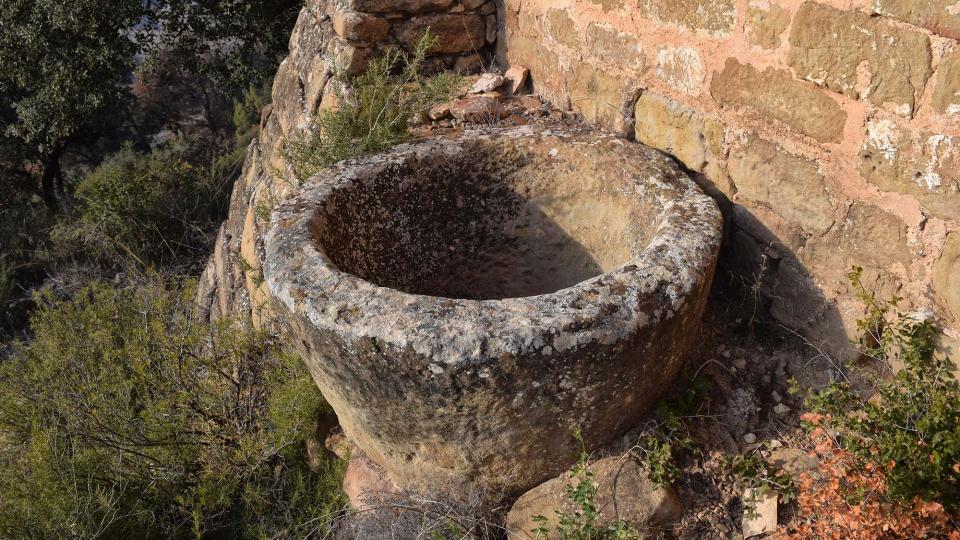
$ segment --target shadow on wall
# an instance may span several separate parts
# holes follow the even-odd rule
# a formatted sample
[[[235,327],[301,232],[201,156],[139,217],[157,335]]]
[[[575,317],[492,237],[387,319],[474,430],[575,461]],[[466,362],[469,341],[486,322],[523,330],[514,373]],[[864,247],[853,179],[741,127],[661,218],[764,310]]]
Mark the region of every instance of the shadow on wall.
[[[739,318],[748,317],[753,321],[766,322],[800,334],[809,345],[820,353],[834,359],[844,359],[854,355],[842,316],[835,304],[827,299],[812,275],[789,246],[763,223],[750,209],[732,202],[707,175],[690,170],[674,156],[670,156],[716,201],[724,216],[724,236],[711,298],[715,301],[724,302],[734,308],[729,311]]]

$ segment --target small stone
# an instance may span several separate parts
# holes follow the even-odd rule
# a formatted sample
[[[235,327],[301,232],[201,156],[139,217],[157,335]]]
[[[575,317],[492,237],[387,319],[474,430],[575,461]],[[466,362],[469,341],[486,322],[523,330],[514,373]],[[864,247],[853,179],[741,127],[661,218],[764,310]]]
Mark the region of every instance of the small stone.
[[[450,111],[454,118],[463,122],[467,122],[479,124],[493,123],[504,118],[509,114],[498,99],[487,96],[472,96],[455,101],[450,107]]]
[[[772,391],[771,396],[774,402],[779,403],[783,401],[782,396],[781,396],[776,390]]]
[[[518,104],[528,111],[540,110],[542,108],[543,104],[542,100],[538,97],[533,95],[519,97]]]
[[[782,403],[778,403],[773,409],[776,414],[782,416],[788,414],[791,410],[789,407]]]
[[[746,368],[747,364],[745,359],[741,357],[733,360],[733,366],[737,368],[738,370],[742,370]],[[729,354],[727,354],[727,357],[729,357]]]
[[[504,83],[504,77],[497,74],[487,73],[480,76],[480,77],[471,88],[469,92],[471,94],[480,94],[493,91],[501,87]]]
[[[757,436],[753,433],[752,432],[745,434],[743,437],[743,441],[747,444],[752,444],[756,443],[757,439]]]
[[[451,103],[445,103],[443,104],[437,105],[431,108],[428,114],[430,119],[435,121],[440,120],[447,117],[451,115]]]
[[[778,524],[777,512],[778,508],[778,497],[775,491],[763,488],[748,488],[744,493],[742,498],[744,507],[744,512],[742,520],[742,530],[744,538],[750,538],[776,531]]]
[[[513,66],[507,70],[504,76],[504,87],[507,92],[511,94],[515,94],[523,89],[526,85],[529,75],[529,69],[522,66]]]

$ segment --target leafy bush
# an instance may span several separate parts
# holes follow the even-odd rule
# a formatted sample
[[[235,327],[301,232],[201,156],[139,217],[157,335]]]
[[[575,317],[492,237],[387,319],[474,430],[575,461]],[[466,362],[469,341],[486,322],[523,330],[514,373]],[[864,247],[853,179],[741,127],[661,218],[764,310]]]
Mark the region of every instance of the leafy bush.
[[[195,318],[190,287],[172,292],[150,283],[135,292],[93,283],[70,301],[43,296],[31,321],[34,340],[16,345],[12,356],[0,365],[0,537],[142,538],[195,536],[257,538],[283,536],[305,537],[323,531],[331,516],[342,507],[341,464],[329,461],[319,475],[307,469],[302,442],[326,405],[298,358],[281,349],[274,338],[227,321],[212,326]]]
[[[84,251],[102,254],[109,260],[116,260],[118,256],[131,255],[149,264],[170,264],[184,259],[205,256],[213,232],[225,214],[232,182],[238,171],[238,164],[218,161],[202,142],[190,147],[159,148],[147,153],[139,153],[128,147],[112,156],[79,183],[76,192],[79,216],[76,222],[66,221],[58,229],[57,239],[66,246],[79,244]]]
[[[828,426],[840,432],[840,446],[867,463],[884,468],[888,495],[898,501],[910,501],[916,497],[940,503],[953,512],[960,512],[960,387],[953,374],[955,367],[951,361],[935,354],[938,330],[931,322],[910,317],[898,309],[899,297],[885,300],[866,290],[861,281],[862,268],[855,268],[849,275],[868,311],[859,326],[863,334],[858,343],[865,354],[880,361],[895,372],[890,378],[879,383],[873,396],[858,393],[849,382],[838,382],[810,397],[806,403]]]
[[[420,40],[412,54],[396,49],[388,49],[381,58],[374,59],[362,75],[352,78],[338,76],[332,83],[337,90],[337,109],[323,110],[317,114],[310,129],[286,142],[284,156],[291,162],[298,177],[305,180],[324,167],[345,159],[376,152],[404,141],[410,136],[408,125],[413,116],[456,96],[464,81],[459,75],[447,73],[425,78],[422,73],[426,52],[436,44],[437,38],[427,31]]]

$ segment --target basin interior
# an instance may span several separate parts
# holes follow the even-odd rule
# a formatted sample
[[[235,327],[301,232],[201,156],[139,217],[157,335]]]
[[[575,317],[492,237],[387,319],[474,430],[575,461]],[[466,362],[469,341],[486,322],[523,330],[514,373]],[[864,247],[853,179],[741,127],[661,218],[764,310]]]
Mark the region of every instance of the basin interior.
[[[315,240],[337,268],[375,284],[409,293],[449,298],[483,300],[523,297],[555,292],[624,265],[645,248],[657,226],[660,211],[636,188],[636,179],[626,174],[619,160],[609,158],[609,145],[551,144],[538,141],[475,141],[454,152],[410,156],[402,163],[337,185],[321,206],[314,223]]]

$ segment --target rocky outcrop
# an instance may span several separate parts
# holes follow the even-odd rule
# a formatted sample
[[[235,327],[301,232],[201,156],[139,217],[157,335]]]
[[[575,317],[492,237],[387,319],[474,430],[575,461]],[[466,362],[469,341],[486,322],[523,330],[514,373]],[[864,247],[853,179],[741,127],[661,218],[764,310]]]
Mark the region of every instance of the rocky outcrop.
[[[469,483],[507,494],[516,494],[568,468],[578,452],[572,432],[578,428],[590,449],[599,447],[634,426],[675,378],[697,333],[721,240],[721,216],[714,202],[663,154],[586,128],[525,127],[479,130],[402,145],[377,155],[344,162],[315,175],[275,210],[265,243],[264,275],[272,302],[347,435],[404,489],[456,490]]]

